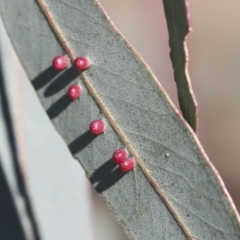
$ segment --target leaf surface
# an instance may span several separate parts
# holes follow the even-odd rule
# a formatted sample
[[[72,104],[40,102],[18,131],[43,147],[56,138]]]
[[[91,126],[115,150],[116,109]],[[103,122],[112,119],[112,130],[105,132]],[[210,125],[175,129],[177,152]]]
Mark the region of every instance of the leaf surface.
[[[234,240],[240,238],[239,224],[237,214],[231,201],[215,170],[208,160],[190,128],[181,118],[148,68],[113,26],[95,0],[9,0],[0,2],[0,7],[6,27],[17,52],[42,103],[54,125],[65,141],[74,157],[79,160],[95,189],[101,194],[130,239],[144,240],[149,239],[229,239]],[[64,54],[68,55],[71,61],[77,56],[88,56],[92,65],[81,74],[71,67],[60,73],[53,70],[50,65],[54,56]],[[125,147],[130,156],[134,157],[137,166],[134,170],[126,174],[121,173],[111,159],[112,152],[121,147]],[[94,136],[87,130],[91,120],[104,119],[107,125],[104,134]],[[77,82],[83,91],[79,100],[71,101],[66,97],[67,86]]]
[[[174,72],[174,78],[176,82],[179,103],[183,116],[188,123],[194,131],[197,131],[197,104],[194,93],[192,88],[190,79],[188,71],[188,53],[186,43],[186,38],[190,28],[190,22],[188,8],[188,0],[182,0],[178,1],[172,0],[163,0],[164,9],[168,28],[169,36],[169,45],[171,50],[170,55]]]

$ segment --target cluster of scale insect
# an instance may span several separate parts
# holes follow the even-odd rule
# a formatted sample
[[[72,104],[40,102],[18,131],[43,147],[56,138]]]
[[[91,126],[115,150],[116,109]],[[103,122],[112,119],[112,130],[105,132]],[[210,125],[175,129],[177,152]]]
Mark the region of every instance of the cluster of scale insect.
[[[112,156],[112,160],[117,164],[119,165],[119,169],[123,172],[127,172],[133,169],[135,165],[135,161],[131,158],[128,158],[125,149],[119,149],[114,152]],[[62,55],[63,56],[56,56],[52,61],[52,67],[57,71],[61,71],[68,67],[69,63],[69,61],[67,57]],[[100,119],[97,119],[92,121],[89,125],[89,130],[92,134],[97,135],[98,135],[104,132],[105,128],[105,126],[104,121]],[[80,56],[76,58],[75,58],[73,62],[73,66],[77,69],[81,71],[83,71],[89,67],[90,66],[89,61],[86,57]],[[67,95],[69,99],[74,100],[79,98],[81,94],[81,88],[76,84],[69,86],[68,90],[67,91]]]

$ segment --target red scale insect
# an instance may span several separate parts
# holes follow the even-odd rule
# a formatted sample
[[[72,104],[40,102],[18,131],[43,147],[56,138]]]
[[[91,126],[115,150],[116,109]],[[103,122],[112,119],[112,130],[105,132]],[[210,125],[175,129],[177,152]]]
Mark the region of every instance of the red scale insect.
[[[134,168],[135,164],[135,161],[133,159],[129,158],[126,159],[119,164],[119,168],[122,172],[126,172],[130,171]]]
[[[119,149],[117,150],[113,153],[112,158],[115,163],[119,164],[125,160],[126,159],[126,155],[127,155],[125,150],[123,149]]]
[[[100,134],[104,132],[105,126],[104,122],[101,120],[95,120],[91,122],[89,126],[89,130],[92,134],[96,135]]]
[[[57,56],[53,59],[52,64],[52,66],[55,70],[60,71],[64,69],[68,66],[68,59],[64,56]]]
[[[79,69],[80,70],[84,70],[88,68],[89,66],[89,62],[87,58],[81,56],[79,57],[78,57],[75,59],[73,64],[75,68]]]
[[[81,94],[81,90],[79,86],[77,85],[71,85],[68,89],[67,94],[68,98],[73,99],[71,100],[77,99],[80,95]]]

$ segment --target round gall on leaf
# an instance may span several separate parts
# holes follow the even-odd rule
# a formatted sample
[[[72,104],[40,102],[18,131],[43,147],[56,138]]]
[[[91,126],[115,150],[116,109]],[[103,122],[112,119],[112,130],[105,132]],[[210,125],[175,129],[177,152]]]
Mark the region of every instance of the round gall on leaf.
[[[97,135],[100,134],[104,131],[105,125],[103,121],[101,120],[95,120],[91,122],[89,126],[89,131],[93,134]]]
[[[123,149],[119,149],[117,150],[116,150],[113,154],[112,158],[114,162],[119,164],[119,163],[123,162],[126,158],[126,151]]]
[[[84,70],[88,68],[89,66],[89,62],[87,58],[83,57],[77,57],[74,61],[73,66],[74,64],[74,67],[80,70]]]
[[[71,85],[68,89],[67,94],[68,98],[73,99],[71,100],[77,99],[80,95],[81,94],[81,90],[79,86],[77,85]]]
[[[64,56],[57,56],[53,59],[52,64],[52,66],[55,70],[59,71],[65,69],[68,65],[68,59]]]
[[[129,158],[127,159],[126,159],[122,162],[119,164],[119,169],[123,172],[127,172],[133,169],[135,165],[135,161],[133,159]]]

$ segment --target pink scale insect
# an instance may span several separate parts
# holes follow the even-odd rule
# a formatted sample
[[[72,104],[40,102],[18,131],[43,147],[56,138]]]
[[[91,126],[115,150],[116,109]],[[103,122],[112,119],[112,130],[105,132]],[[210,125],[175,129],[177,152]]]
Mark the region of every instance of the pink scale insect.
[[[135,163],[134,159],[130,158],[127,158],[127,154],[125,150],[126,149],[119,149],[115,151],[112,156],[112,160],[119,165],[119,169],[123,172],[127,172],[132,170],[134,168],[135,164]]]

